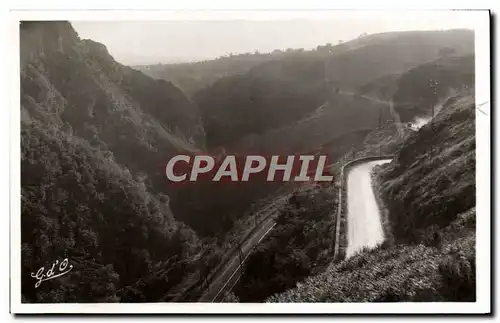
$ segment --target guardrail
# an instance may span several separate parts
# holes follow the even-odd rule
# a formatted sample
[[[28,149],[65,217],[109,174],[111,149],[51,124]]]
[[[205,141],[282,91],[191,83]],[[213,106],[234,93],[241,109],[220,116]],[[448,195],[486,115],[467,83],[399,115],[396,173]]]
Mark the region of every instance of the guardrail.
[[[396,156],[392,155],[383,155],[379,156],[367,156],[358,158],[350,161],[345,164],[341,167],[340,178],[339,198],[337,215],[337,219],[335,237],[334,261],[341,260],[345,254],[345,250],[346,244],[345,233],[346,222],[345,216],[347,203],[347,199],[345,197],[347,194],[347,188],[346,175],[351,168],[359,164],[371,161],[383,159],[392,159]],[[344,238],[340,239],[341,231],[343,232]],[[342,244],[342,251],[340,249]]]

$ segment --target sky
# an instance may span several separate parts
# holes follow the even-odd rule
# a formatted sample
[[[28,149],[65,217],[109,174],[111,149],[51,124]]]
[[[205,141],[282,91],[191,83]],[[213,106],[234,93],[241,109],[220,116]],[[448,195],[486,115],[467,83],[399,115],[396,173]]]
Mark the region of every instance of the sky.
[[[455,17],[451,11],[449,15],[436,17],[430,15],[426,16],[406,17],[397,15],[381,18],[374,17],[325,19],[253,20],[211,20],[129,21],[71,21],[73,26],[81,38],[88,38],[105,44],[113,57],[122,64],[133,65],[197,61],[219,57],[231,53],[235,54],[258,51],[263,52],[270,52],[276,49],[298,48],[311,49],[327,43],[337,44],[339,40],[346,41],[357,37],[363,33],[371,34],[383,32],[413,30],[438,30],[460,28],[472,28],[470,24],[459,16]]]

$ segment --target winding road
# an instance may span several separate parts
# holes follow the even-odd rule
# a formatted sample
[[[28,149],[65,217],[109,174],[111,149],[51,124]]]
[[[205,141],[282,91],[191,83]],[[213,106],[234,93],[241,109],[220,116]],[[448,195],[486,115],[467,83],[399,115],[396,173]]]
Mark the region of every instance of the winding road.
[[[389,163],[392,159],[384,159],[382,160],[371,161],[354,166],[347,174],[347,239],[346,259],[366,247],[370,248],[375,246],[383,241],[384,237],[379,208],[376,201],[372,186],[371,173],[374,166]]]

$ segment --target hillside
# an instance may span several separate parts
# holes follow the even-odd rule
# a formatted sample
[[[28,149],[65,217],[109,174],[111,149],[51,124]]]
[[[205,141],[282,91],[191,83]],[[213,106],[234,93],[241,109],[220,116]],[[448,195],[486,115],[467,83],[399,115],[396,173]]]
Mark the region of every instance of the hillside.
[[[238,299],[243,302],[262,302],[269,296],[293,287],[295,283],[314,273],[320,272],[328,264],[334,253],[333,249],[335,236],[331,234],[335,229],[336,217],[331,215],[335,213],[335,207],[338,201],[336,191],[333,186],[326,187],[314,186],[309,187],[305,186],[295,191],[288,200],[285,207],[280,208],[276,220],[276,224],[265,240],[260,243],[245,262],[245,271],[233,290]]]
[[[163,171],[168,158],[180,152],[197,152],[204,146],[205,136],[197,108],[183,95],[181,91],[168,82],[154,80],[130,68],[115,62],[103,45],[89,40],[80,40],[69,23],[38,22],[21,24],[21,101],[22,119],[27,122],[38,120],[87,140],[94,146],[104,151],[110,151],[118,163],[128,166],[134,175],[145,176],[158,191],[165,186]]]
[[[356,255],[339,263],[332,263],[325,272],[307,279],[288,291],[268,298],[268,302],[351,302],[410,301],[475,301],[475,161],[474,98],[467,94],[448,101],[433,121],[412,134],[406,139],[392,163],[382,166],[378,173],[378,180],[384,201],[389,209],[388,229],[394,237],[379,247]]]
[[[223,57],[213,60],[189,63],[169,64],[162,64],[139,66],[134,66],[134,68],[141,71],[154,78],[168,80],[183,90],[186,95],[191,96],[200,90],[211,84],[220,78],[227,76],[237,75],[246,73],[250,68],[274,58],[278,58],[278,55],[262,54],[249,54],[232,55],[228,57]]]
[[[382,191],[388,204],[393,235],[397,243],[419,243],[434,239],[435,234],[455,220],[458,214],[465,212],[475,206],[475,121],[474,98],[470,96],[459,97],[448,100],[439,114],[429,123],[422,128],[419,132],[408,138],[395,159],[380,175],[382,183]],[[418,205],[418,208],[412,208],[411,205]]]
[[[364,37],[363,44],[357,48],[332,55],[327,64],[328,76],[332,84],[348,89],[356,89],[370,82],[385,76],[404,72],[412,68],[425,63],[434,61],[451,50],[456,56],[471,55],[474,51],[474,36],[472,30],[449,30],[445,31],[415,31],[388,33]]]
[[[327,95],[324,82],[324,66],[322,61],[296,58],[287,58],[265,63],[251,69],[248,74],[222,78],[207,88],[195,94],[194,99],[197,103],[204,118],[204,122],[207,135],[207,143],[211,147],[232,145],[247,135],[258,135],[287,124],[295,122],[314,110],[325,102]]]
[[[114,61],[104,46],[89,40],[81,40],[68,22],[29,22],[21,24],[21,106],[22,290],[23,302],[95,302],[168,300],[198,281],[198,273],[210,259],[200,260],[201,244],[196,234],[173,215],[165,187],[164,166],[168,157],[183,152],[197,152],[204,144],[204,133],[196,107],[173,85],[164,81],[157,81]],[[76,270],[60,279],[45,282],[36,290],[30,272],[67,257]]]
[[[314,112],[296,122],[271,130],[259,136],[255,136],[239,144],[238,148],[253,151],[257,150],[267,152],[290,153],[296,153],[316,151],[327,153],[338,150],[336,146],[333,150],[326,149],[336,140],[339,149],[347,140],[337,140],[342,137],[346,138],[360,131],[369,131],[378,127],[382,123],[393,121],[387,104],[367,100],[359,97],[339,93],[330,95],[327,102],[314,110]],[[363,138],[356,136],[361,142]]]
[[[393,101],[402,121],[411,121],[416,117],[431,117],[434,105],[434,114],[438,111],[446,100],[451,96],[463,91],[473,91],[475,82],[474,78],[475,68],[475,62],[473,54],[465,56],[444,56],[437,60],[430,63],[424,64],[410,70],[402,75],[398,81],[397,90],[393,96]]]
[[[201,250],[200,242],[192,230],[175,221],[165,199],[150,193],[143,184],[134,180],[129,170],[117,164],[103,152],[91,147],[83,140],[54,129],[46,129],[38,123],[27,124],[23,122],[21,136],[21,169],[22,187],[21,192],[22,288],[23,302],[104,302],[157,300],[164,297],[181,282],[187,273],[194,273],[200,268],[195,256]],[[37,290],[31,274],[35,268],[47,266],[50,261],[61,260],[68,257],[74,270],[60,279],[43,282]]]
[[[427,119],[431,117],[434,105],[434,114],[436,114],[446,100],[460,92],[473,90],[475,82],[474,77],[475,62],[474,55],[457,56],[455,51],[445,48],[441,51],[441,55],[437,60],[419,65],[402,73],[386,75],[359,88],[360,93],[371,97],[394,101],[394,109],[399,113],[402,122],[409,122],[419,118]]]
[[[439,76],[444,88],[471,83],[470,78],[453,76],[468,73],[471,58],[451,59],[460,55],[470,55],[473,51],[473,32],[466,30],[430,31],[400,32],[372,35],[334,46],[319,46],[315,51],[298,51],[280,58],[274,58],[251,67],[245,73],[221,78],[193,95],[204,119],[209,147],[224,146],[232,151],[259,150],[272,151],[276,149],[293,151],[306,145],[321,145],[317,138],[324,138],[326,129],[329,137],[345,134],[347,130],[372,129],[374,124],[378,124],[378,116],[370,106],[378,104],[360,98],[346,99],[340,92],[378,94],[383,91],[382,99],[390,100],[395,95],[394,101],[400,103],[402,98],[424,104],[416,99],[421,93],[410,93],[414,79]],[[434,62],[432,66],[444,66],[430,71],[426,67],[428,62]],[[347,106],[354,106],[354,112]],[[384,114],[383,119],[389,120]]]
[[[165,175],[165,166],[170,158],[181,153],[193,154],[204,150],[206,138],[201,116],[196,105],[189,101],[181,91],[169,82],[153,79],[129,67],[116,62],[109,54],[105,46],[90,40],[81,40],[68,22],[29,22],[21,24],[21,115],[23,124],[33,124],[56,129],[66,135],[83,139],[91,146],[105,153],[106,157],[129,170],[134,180],[141,183],[155,194],[165,195],[176,219],[191,225],[198,218],[202,219],[196,229],[200,230],[206,219],[199,214],[198,205],[178,206],[187,194],[204,194],[198,187],[176,187],[169,185]],[[204,201],[195,195],[196,200]]]

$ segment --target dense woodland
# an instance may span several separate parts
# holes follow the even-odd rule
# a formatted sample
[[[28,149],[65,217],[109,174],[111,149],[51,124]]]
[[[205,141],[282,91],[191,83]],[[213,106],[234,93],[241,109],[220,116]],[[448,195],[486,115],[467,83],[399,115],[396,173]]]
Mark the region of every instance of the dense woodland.
[[[80,38],[69,22],[23,22],[20,27],[21,63],[21,153],[22,293],[24,302],[108,302],[193,301],[199,297],[204,279],[219,263],[225,252],[226,235],[247,215],[247,210],[258,201],[283,189],[283,184],[258,181],[241,184],[199,182],[186,185],[171,185],[165,177],[165,165],[173,155],[206,152],[216,155],[256,153],[327,153],[334,163],[353,147],[364,147],[370,132],[394,121],[386,104],[367,100],[347,93],[364,90],[376,96],[384,97],[373,82],[384,78],[390,89],[382,94],[406,97],[416,74],[422,79],[436,71],[420,64],[432,62],[446,67],[438,70],[443,80],[455,78],[446,71],[460,69],[464,82],[474,82],[467,71],[471,58],[452,58],[472,54],[472,31],[392,33],[366,36],[337,45],[320,45],[313,51],[293,49],[264,54],[244,54],[198,63],[139,67],[150,76],[115,61],[104,45]],[[280,214],[277,227],[249,258],[247,271],[235,291],[241,300],[261,301],[273,294],[293,287],[295,283],[325,268],[331,256],[331,210],[335,208],[335,196],[320,190],[305,195],[299,204],[292,201]],[[67,257],[75,269],[59,279],[43,282],[38,289],[30,273]],[[442,82],[438,97],[457,91],[460,84]],[[425,112],[422,104],[415,107],[405,107],[408,119]],[[271,256],[276,261],[264,269],[260,264]],[[471,190],[468,186],[462,191],[452,191],[447,198]],[[394,224],[406,228],[408,223]]]
[[[21,24],[21,141],[23,300],[28,302],[153,301],[184,297],[186,289],[198,283],[205,267],[212,266],[211,260],[217,250],[201,243],[196,233],[172,214],[164,173],[164,165],[169,157],[180,152],[194,152],[204,145],[204,134],[196,108],[176,87],[164,81],[156,81],[130,68],[116,63],[101,44],[79,39],[69,23],[38,22]],[[46,281],[36,290],[30,272],[67,257],[75,269],[61,279]]]
[[[312,274],[321,271],[330,261],[333,256],[335,233],[337,195],[334,187],[324,188],[317,186],[296,191],[290,198],[285,208],[281,209],[276,221],[276,226],[267,238],[260,244],[256,248],[245,262],[244,274],[240,279],[233,291],[241,302],[262,302],[268,297],[276,293],[282,292],[294,287],[300,281]]]

